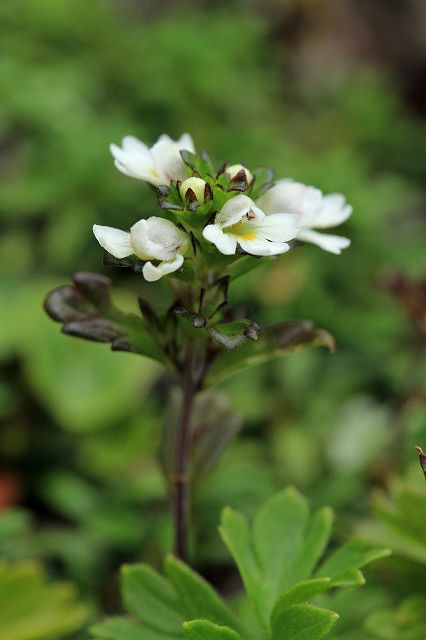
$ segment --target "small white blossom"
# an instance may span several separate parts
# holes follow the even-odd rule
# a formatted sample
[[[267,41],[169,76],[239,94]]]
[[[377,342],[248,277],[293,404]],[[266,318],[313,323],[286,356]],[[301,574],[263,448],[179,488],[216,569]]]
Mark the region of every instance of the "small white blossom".
[[[195,196],[198,203],[202,204],[205,200],[205,188],[207,183],[202,179],[194,176],[187,179],[181,184],[180,189],[181,198],[185,199],[188,190],[191,189]]]
[[[267,256],[285,253],[289,248],[287,241],[295,237],[298,231],[297,223],[297,216],[285,213],[278,213],[268,216],[248,197],[243,194],[239,194],[227,201],[215,218],[214,224],[207,225],[203,232],[204,238],[216,245],[217,249],[225,255],[236,254],[237,244],[246,252],[254,255]]]
[[[183,263],[185,254],[189,246],[188,235],[171,222],[165,219],[153,216],[147,219],[143,219],[134,224],[128,232],[107,226],[93,225],[93,232],[100,245],[116,258],[121,259],[134,254],[142,260],[147,261],[143,268],[143,276],[148,281],[155,281],[166,275],[179,269]],[[160,261],[158,265],[153,265],[152,260]]]
[[[133,136],[127,136],[123,138],[121,147],[114,144],[110,144],[110,151],[114,158],[114,164],[121,172],[131,177],[145,181],[156,186],[169,184],[173,180],[182,180],[186,177],[185,165],[179,152],[183,150],[195,152],[193,141],[189,133],[185,133],[175,142],[166,134],[161,135],[157,142],[150,148],[144,143]]]
[[[249,169],[247,169],[244,165],[240,164],[233,164],[235,165],[231,165],[226,168],[226,173],[229,174],[231,180],[235,179],[238,174],[242,171],[244,171],[245,175],[246,181],[248,184],[253,181],[253,176]]]
[[[348,205],[342,194],[332,194],[324,196],[320,190],[289,179],[284,179],[279,181],[256,202],[267,214],[273,214],[279,211],[285,211],[289,213],[297,214],[300,229],[297,235],[297,239],[315,244],[325,250],[335,254],[340,254],[342,250],[350,245],[350,240],[345,237],[321,233],[314,230],[337,226],[349,218],[352,213],[352,207]]]

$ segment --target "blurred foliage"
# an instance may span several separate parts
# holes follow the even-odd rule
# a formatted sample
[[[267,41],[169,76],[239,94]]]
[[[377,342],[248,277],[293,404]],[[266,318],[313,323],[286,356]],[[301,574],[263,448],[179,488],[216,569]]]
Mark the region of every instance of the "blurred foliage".
[[[11,640],[44,640],[61,638],[80,627],[87,618],[87,612],[84,607],[77,602],[73,586],[65,583],[52,585],[48,584],[42,567],[34,563],[27,563],[16,565],[0,564],[0,631],[1,637]]]
[[[335,67],[304,64],[317,72],[315,79],[295,65],[285,33],[241,3],[210,9],[203,3],[145,9],[137,3],[72,0],[28,0],[0,4],[0,290],[2,317],[0,328],[0,508],[0,554],[11,561],[42,557],[52,574],[78,583],[87,601],[106,613],[118,610],[115,576],[120,562],[144,559],[157,566],[170,544],[166,489],[156,457],[169,382],[151,361],[64,337],[42,312],[43,296],[78,269],[114,274],[113,297],[131,311],[135,291],[160,308],[167,306],[167,285],[149,286],[133,273],[105,268],[90,229],[94,221],[124,228],[150,213],[154,197],[149,188],[114,171],[107,144],[130,132],[151,143],[164,131],[175,136],[189,129],[199,148],[206,147],[215,159],[274,166],[279,174],[345,194],[355,210],[343,233],[352,238],[352,246],[338,258],[307,245],[239,279],[230,294],[261,324],[299,318],[311,319],[337,337],[337,352],[309,351],[235,375],[221,384],[245,425],[217,468],[195,483],[194,494],[192,555],[194,565],[220,588],[231,591],[236,579],[215,529],[224,503],[249,516],[277,489],[290,482],[305,492],[316,507],[330,503],[338,512],[334,545],[361,524],[397,553],[394,559],[382,562],[371,585],[358,591],[356,612],[351,597],[342,596],[330,607],[342,614],[333,634],[342,639],[358,638],[361,616],[373,638],[374,616],[382,616],[391,634],[426,594],[425,579],[418,566],[419,554],[409,553],[420,526],[411,513],[425,493],[402,480],[395,481],[393,498],[384,498],[384,487],[395,474],[402,476],[415,455],[413,446],[426,444],[426,364],[424,340],[400,300],[392,298],[381,284],[388,268],[418,280],[424,270],[424,217],[422,213],[426,131],[425,123],[402,102],[391,69],[346,59],[343,49]],[[372,488],[376,507],[368,512]],[[417,463],[412,472],[423,482]]]

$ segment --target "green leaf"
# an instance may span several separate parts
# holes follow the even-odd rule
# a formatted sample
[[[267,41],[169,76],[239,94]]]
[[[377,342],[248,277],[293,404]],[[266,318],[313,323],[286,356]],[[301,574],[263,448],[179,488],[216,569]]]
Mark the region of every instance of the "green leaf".
[[[212,622],[238,628],[239,624],[238,620],[215,590],[200,576],[191,570],[187,565],[171,555],[167,557],[165,564],[165,570],[179,597],[182,610],[186,619],[205,618]]]
[[[87,616],[86,608],[77,602],[74,587],[70,583],[49,584],[43,569],[38,563],[28,563],[13,565],[0,564],[0,637],[9,640],[44,640],[68,634],[78,629],[82,624]]]
[[[306,532],[303,546],[300,550],[298,555],[289,571],[289,583],[292,584],[309,577],[315,568],[326,548],[331,534],[334,515],[331,507],[322,507],[313,517]]]
[[[240,640],[240,635],[233,630],[225,626],[220,626],[204,620],[192,620],[194,621],[184,623],[183,627],[184,629],[185,635],[188,640]]]
[[[345,544],[332,553],[332,555],[322,564],[315,577],[328,577],[332,580],[334,585],[345,586],[360,585],[365,582],[363,575],[359,569],[364,566],[376,560],[390,555],[390,550],[386,549],[371,549],[363,540],[354,540]]]
[[[148,566],[143,564],[136,565],[125,565],[122,569],[122,587],[124,603],[127,609],[141,621],[156,630],[170,635],[181,636],[182,623],[185,619],[179,599],[169,581],[156,572]]]
[[[319,578],[310,580],[303,581],[297,584],[289,590],[285,592],[280,596],[275,605],[271,615],[271,621],[284,609],[293,605],[307,602],[332,587],[333,585],[330,578]]]
[[[310,346],[325,346],[334,351],[334,341],[330,334],[323,330],[315,328],[310,321],[287,321],[272,325],[263,330],[260,339],[255,342],[250,341],[242,345],[239,349],[220,353],[211,366],[206,379],[206,383],[212,385],[217,384],[230,375],[254,365],[260,364]]]
[[[269,617],[268,600],[262,578],[258,561],[251,540],[250,531],[247,522],[243,516],[229,508],[223,509],[221,525],[219,530],[222,538],[235,561],[237,565],[245,587],[254,605],[259,619],[266,630],[269,628]]]
[[[79,272],[73,276],[74,286],[62,286],[52,291],[47,297],[45,303],[45,310],[52,319],[63,324],[62,331],[66,334],[98,342],[110,343],[113,350],[128,351],[141,354],[165,363],[165,355],[157,348],[142,319],[135,315],[124,313],[112,305],[109,289],[110,279],[95,274]]]
[[[151,630],[144,626],[130,619],[122,617],[113,617],[91,627],[90,632],[91,636],[105,640],[164,640],[164,633]],[[176,636],[169,636],[173,638]]]
[[[329,610],[317,607],[307,604],[298,604],[288,607],[284,606],[283,608],[277,610],[272,621],[272,640],[319,640],[327,634],[338,618],[338,614]]]
[[[384,544],[390,547],[394,553],[421,563],[426,564],[426,487],[423,482],[417,486],[400,479],[394,479],[390,486],[390,496],[379,491],[374,495],[373,510],[376,517],[374,521],[363,523],[359,528],[360,534],[374,544]]]
[[[291,486],[269,499],[258,511],[251,531],[243,517],[229,509],[224,510],[221,529],[221,534],[239,569],[247,592],[264,629],[269,630],[269,618],[272,611],[274,616],[286,606],[292,606],[313,597],[332,587],[361,584],[364,580],[359,568],[372,561],[388,554],[387,550],[369,549],[360,541],[351,542],[335,552],[322,566],[314,580],[308,580],[326,547],[331,532],[332,514],[330,508],[322,508],[310,519],[307,501]]]
[[[303,547],[305,530],[307,525],[309,514],[309,508],[306,500],[294,489],[290,487],[269,499],[259,510],[256,515],[253,526],[253,540],[258,559],[272,597],[271,606],[281,592],[291,586],[289,582],[289,576],[294,562]]]

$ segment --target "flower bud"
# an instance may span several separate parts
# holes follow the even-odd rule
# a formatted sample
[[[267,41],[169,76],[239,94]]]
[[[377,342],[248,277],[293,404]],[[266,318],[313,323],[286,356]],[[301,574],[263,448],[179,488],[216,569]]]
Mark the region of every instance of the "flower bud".
[[[180,186],[180,193],[182,198],[186,199],[193,201],[195,198],[199,204],[204,203],[205,199],[205,190],[207,183],[203,179],[196,177],[190,177],[183,182]]]
[[[244,180],[242,173],[244,173],[247,184],[251,183],[253,179],[253,175],[244,165],[240,164],[236,164],[226,167],[226,173],[230,175],[230,181],[237,179],[240,181]]]

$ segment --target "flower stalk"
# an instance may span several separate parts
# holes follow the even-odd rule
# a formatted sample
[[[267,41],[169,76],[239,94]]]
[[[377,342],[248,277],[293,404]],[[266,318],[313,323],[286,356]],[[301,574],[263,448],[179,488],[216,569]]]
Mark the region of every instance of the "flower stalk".
[[[194,348],[193,343],[188,341],[187,355],[184,365],[184,370],[181,382],[182,396],[181,411],[176,436],[176,440],[173,464],[174,468],[171,478],[171,505],[173,528],[173,547],[175,555],[186,562],[188,554],[188,540],[190,509],[190,484],[189,471],[191,452],[191,423],[194,400],[197,392],[195,387],[194,376]]]

